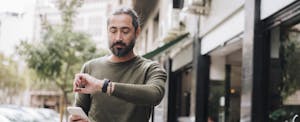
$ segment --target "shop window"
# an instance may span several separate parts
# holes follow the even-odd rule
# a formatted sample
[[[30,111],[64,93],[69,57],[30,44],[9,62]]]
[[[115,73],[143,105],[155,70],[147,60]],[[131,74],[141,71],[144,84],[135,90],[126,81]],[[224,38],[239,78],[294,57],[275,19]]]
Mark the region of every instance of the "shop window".
[[[300,104],[300,53],[300,23],[296,25],[291,27],[284,30],[280,50],[281,55],[282,75],[282,85],[280,89],[281,89],[281,95],[283,98],[283,104]],[[291,96],[296,95],[295,98]]]
[[[183,8],[184,0],[173,0],[173,8],[182,9]]]
[[[274,28],[276,29],[271,30],[271,58],[270,83],[269,87],[270,93],[269,97],[270,109],[269,117],[270,121],[278,122],[287,121],[292,121],[296,117],[300,115],[300,22],[291,26],[283,27],[285,26]]]

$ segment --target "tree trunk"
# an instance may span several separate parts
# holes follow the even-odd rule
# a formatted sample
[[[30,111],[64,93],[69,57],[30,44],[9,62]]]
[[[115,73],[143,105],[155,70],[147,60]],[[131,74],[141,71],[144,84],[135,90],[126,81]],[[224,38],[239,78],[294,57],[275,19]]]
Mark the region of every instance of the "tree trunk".
[[[63,95],[64,97],[64,111],[66,111],[66,108],[68,104],[67,92],[65,90],[63,94],[65,95]],[[68,112],[65,113],[66,122],[68,122]]]
[[[67,93],[66,89],[67,85],[66,86],[68,71],[69,73],[69,64],[67,64],[64,77],[63,80],[63,84],[58,84],[58,82],[56,83],[60,86],[62,93],[63,91],[63,97],[61,99],[60,115],[60,122],[64,121],[63,120],[63,115],[65,115],[65,118],[66,122],[68,122],[68,115],[67,111],[66,114],[64,114],[66,110],[66,107],[68,103]]]
[[[62,95],[60,98],[60,108],[59,106],[60,112],[60,122],[64,121],[63,120],[63,116],[64,106],[63,103],[64,105],[64,99]]]
[[[68,113],[66,111],[66,106],[68,105],[67,92],[63,91],[63,96],[61,97],[60,104],[60,122],[63,122],[63,117],[65,114],[65,121],[68,122]]]

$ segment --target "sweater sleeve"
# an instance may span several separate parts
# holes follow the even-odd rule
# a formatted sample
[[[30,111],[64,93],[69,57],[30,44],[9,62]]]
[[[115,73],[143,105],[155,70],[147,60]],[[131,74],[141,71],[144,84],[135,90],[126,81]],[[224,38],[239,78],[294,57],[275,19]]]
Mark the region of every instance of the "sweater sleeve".
[[[90,94],[82,94],[76,93],[75,96],[75,106],[80,107],[82,108],[84,112],[88,115],[89,109],[90,111],[90,107],[91,101]],[[81,70],[81,73],[88,73],[87,66],[87,64],[84,64]]]
[[[164,95],[165,87],[164,89],[166,78],[167,80],[167,75],[165,71],[160,67],[158,63],[153,63],[149,68],[147,73],[145,84],[133,84],[119,83],[115,83],[115,87],[114,91],[112,95],[134,104],[145,105],[158,105],[162,99]]]

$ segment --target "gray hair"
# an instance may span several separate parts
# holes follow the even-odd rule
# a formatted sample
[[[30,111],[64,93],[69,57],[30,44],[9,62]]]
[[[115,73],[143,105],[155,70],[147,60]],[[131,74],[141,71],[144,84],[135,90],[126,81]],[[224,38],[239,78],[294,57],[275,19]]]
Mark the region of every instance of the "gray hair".
[[[127,7],[124,7],[120,8],[114,11],[111,15],[117,15],[124,14],[129,15],[132,19],[132,25],[134,26],[135,30],[136,31],[140,25],[140,19],[138,15],[135,10],[132,9]],[[109,22],[110,16],[107,20],[107,25],[109,25]]]

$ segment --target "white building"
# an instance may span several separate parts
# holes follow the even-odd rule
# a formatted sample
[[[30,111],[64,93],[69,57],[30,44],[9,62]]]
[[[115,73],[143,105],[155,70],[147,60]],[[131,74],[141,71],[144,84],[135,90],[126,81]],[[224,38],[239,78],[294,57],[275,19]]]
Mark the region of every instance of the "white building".
[[[31,40],[32,38],[33,24],[33,12],[34,0],[18,1],[17,3],[12,0],[13,1],[1,1],[0,10],[0,53],[4,53],[7,57],[8,56],[15,54],[15,47],[20,41],[21,40]]]
[[[108,49],[108,43],[106,29],[106,24],[107,14],[110,10],[111,4],[109,0],[84,0],[84,4],[78,9],[77,8],[77,12],[76,16],[74,20],[74,24],[73,29],[76,31],[87,33],[96,44],[96,47],[99,48]],[[41,17],[45,17],[49,22],[50,24],[54,25],[61,24],[61,20],[59,11],[58,10],[55,6],[56,4],[56,0],[37,0],[36,7],[35,9],[34,40],[39,40],[41,35]]]
[[[30,19],[29,13],[25,12],[24,13],[20,13],[14,12],[6,11],[0,13],[0,52],[6,54],[4,55],[9,56],[15,53],[15,46],[22,40],[30,40],[32,36],[33,35],[29,32],[32,32],[32,27],[29,25],[33,25],[30,22],[31,17]]]
[[[153,116],[159,120],[171,122],[176,121],[192,122],[193,121],[201,122],[208,121],[232,122],[239,121],[245,122],[252,121],[284,121],[283,118],[292,119],[287,115],[281,115],[282,118],[272,118],[272,114],[277,110],[282,109],[289,114],[294,115],[298,114],[300,104],[299,95],[300,86],[297,78],[294,72],[300,72],[298,65],[299,59],[288,57],[288,55],[283,55],[288,48],[284,47],[287,42],[297,45],[291,54],[295,57],[299,57],[299,42],[300,2],[296,0],[233,0],[229,1],[219,0],[160,0],[157,8],[148,19],[139,38],[141,41],[137,43],[138,53],[148,58],[159,61],[164,64],[169,75],[166,88],[166,95],[161,106],[156,107],[156,113],[163,113],[163,116]],[[285,94],[290,90],[295,90],[289,94]],[[190,33],[187,37],[185,34],[186,31]],[[291,79],[296,78],[297,83]],[[286,77],[287,74],[293,78]],[[178,29],[182,27],[186,29]]]

